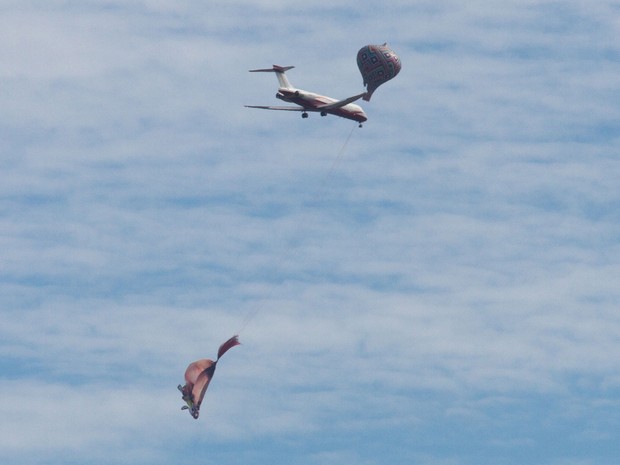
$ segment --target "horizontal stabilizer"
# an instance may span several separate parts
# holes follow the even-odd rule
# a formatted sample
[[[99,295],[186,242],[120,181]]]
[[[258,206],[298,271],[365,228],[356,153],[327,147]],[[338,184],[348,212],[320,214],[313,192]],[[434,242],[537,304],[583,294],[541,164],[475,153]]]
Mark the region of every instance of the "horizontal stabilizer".
[[[281,88],[287,88],[285,89],[293,88],[285,73],[285,71],[292,69],[295,66],[285,66],[273,65],[273,67],[269,69],[258,69],[250,70],[250,72],[271,72],[275,73]]]
[[[366,95],[366,92],[359,94],[340,101],[324,105],[317,107],[317,110],[324,111],[340,108],[353,102],[361,98]]]
[[[273,67],[272,68],[262,69],[257,69],[249,70],[249,72],[276,72],[283,73],[286,71],[294,68],[294,66],[285,66],[273,65]]]

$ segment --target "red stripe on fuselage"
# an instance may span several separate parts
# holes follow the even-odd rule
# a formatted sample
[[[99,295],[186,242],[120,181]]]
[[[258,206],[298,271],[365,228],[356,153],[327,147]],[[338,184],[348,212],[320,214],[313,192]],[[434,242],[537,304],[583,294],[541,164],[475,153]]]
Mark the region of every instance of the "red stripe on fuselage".
[[[278,93],[276,97],[284,101],[294,103],[310,111],[321,111],[319,107],[325,105],[337,102],[338,100],[328,97],[320,95],[308,93],[301,91],[293,91],[285,89],[279,89]],[[355,110],[353,111],[346,108],[352,104],[349,104],[342,107],[329,110],[325,110],[325,113],[332,114],[341,117],[359,122],[365,122],[367,118],[364,113],[359,110]]]

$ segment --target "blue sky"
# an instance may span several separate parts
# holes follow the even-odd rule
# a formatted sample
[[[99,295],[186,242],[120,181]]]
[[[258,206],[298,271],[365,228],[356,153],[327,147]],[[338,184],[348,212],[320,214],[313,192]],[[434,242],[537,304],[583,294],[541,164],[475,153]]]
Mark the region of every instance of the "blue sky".
[[[620,192],[620,86],[620,4],[616,1],[388,1],[378,4],[336,0],[299,2],[197,1],[5,1],[0,2],[0,399],[0,461],[25,465],[214,463],[326,465],[335,463],[452,465],[513,464],[577,465],[616,464],[620,451]],[[363,105],[369,119],[362,129],[344,119],[245,109],[244,104],[276,104],[274,76],[246,71],[275,64],[297,66],[288,76],[299,87],[341,98],[363,91],[354,57],[361,46],[386,41],[400,54],[403,70]],[[242,343],[222,359],[197,422],[184,411],[177,387],[189,362],[216,354],[218,345],[238,331]]]

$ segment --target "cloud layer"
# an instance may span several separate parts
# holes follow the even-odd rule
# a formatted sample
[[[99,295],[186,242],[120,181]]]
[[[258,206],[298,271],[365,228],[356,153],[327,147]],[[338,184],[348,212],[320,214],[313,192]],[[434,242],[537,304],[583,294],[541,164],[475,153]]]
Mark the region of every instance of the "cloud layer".
[[[0,354],[0,459],[26,464],[214,462],[329,464],[336,462],[450,464],[613,464],[618,457],[620,244],[618,133],[619,9],[615,2],[451,2],[386,2],[381,8],[350,2],[307,2],[294,8],[287,2],[162,2],[5,2],[0,17],[0,153]],[[297,86],[342,98],[362,90],[354,55],[363,44],[387,41],[400,53],[404,70],[364,105],[370,121],[360,131],[344,120],[252,111],[242,104],[272,104],[276,83],[272,76],[248,74],[247,69],[275,64],[296,65],[289,78]],[[242,343],[223,358],[197,423],[182,411],[177,386],[189,361],[215,356],[218,345],[237,331]]]

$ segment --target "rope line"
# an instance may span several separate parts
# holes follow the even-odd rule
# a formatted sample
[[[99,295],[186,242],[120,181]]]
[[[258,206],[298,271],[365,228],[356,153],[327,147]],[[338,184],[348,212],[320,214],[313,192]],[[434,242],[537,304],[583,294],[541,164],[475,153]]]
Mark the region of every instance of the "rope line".
[[[347,148],[358,123],[355,123],[339,150],[318,190],[312,198],[310,202],[314,204],[324,196],[327,188],[332,179],[337,167],[343,159]],[[289,245],[281,256],[278,262],[280,270],[287,264],[291,262],[300,252],[299,248],[295,248]],[[242,321],[242,325],[236,334],[241,334],[247,327],[252,320],[254,320],[259,313],[263,308],[260,306],[256,306],[247,312]],[[307,227],[309,219],[308,215],[304,215],[299,221],[294,230],[297,237],[299,232]],[[273,297],[276,287],[272,285],[270,290],[264,298],[264,301],[269,301]]]

